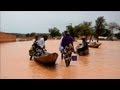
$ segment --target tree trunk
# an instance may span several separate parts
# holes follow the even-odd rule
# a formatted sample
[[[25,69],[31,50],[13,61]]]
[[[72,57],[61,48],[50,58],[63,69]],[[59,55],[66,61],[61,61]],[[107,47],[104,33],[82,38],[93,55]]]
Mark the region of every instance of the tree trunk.
[[[99,35],[97,33],[97,42],[99,42]]]
[[[113,42],[113,35],[114,37],[113,32],[113,28],[112,31],[112,37],[111,38]]]
[[[98,28],[96,34],[97,42],[99,42],[99,35],[100,31],[99,33],[100,30]]]
[[[99,42],[99,37],[97,35],[97,42]]]
[[[92,38],[93,35],[91,35],[89,40],[89,44],[91,42]]]
[[[88,37],[86,34],[86,42]]]

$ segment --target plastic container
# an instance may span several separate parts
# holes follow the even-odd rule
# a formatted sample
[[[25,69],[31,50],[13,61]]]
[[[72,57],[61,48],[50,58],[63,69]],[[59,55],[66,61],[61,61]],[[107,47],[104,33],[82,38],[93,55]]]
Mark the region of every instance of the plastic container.
[[[77,61],[77,54],[73,53],[72,53],[71,57],[72,61]]]

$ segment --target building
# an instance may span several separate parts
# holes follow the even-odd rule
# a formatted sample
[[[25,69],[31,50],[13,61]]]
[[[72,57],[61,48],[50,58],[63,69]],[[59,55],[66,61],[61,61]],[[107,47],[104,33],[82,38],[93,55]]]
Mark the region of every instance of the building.
[[[8,34],[10,33],[0,32],[0,43],[5,42],[11,42],[16,41],[16,35]]]

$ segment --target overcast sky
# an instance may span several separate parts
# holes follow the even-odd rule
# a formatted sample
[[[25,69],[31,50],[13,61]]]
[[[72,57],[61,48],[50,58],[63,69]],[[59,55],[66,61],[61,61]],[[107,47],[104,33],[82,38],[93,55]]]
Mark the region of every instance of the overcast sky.
[[[0,30],[4,32],[17,33],[29,33],[33,32],[42,33],[48,33],[48,29],[50,28],[57,27],[60,31],[61,32],[65,30],[67,25],[70,25],[71,22],[73,26],[77,25],[84,21],[91,21],[93,26],[95,25],[95,20],[100,16],[104,16],[104,19],[105,17],[107,23],[111,22],[115,22],[119,24],[120,26],[120,11],[1,11],[0,14]]]

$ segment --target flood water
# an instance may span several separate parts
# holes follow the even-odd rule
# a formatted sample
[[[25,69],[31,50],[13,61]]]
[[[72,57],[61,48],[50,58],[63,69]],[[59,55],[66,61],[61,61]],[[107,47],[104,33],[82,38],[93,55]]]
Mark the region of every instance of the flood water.
[[[71,61],[71,63],[69,67],[66,67],[65,64],[64,60],[61,60],[60,55],[59,48],[59,40],[50,40],[46,41],[46,47],[47,51],[52,52],[57,52],[59,55],[59,56],[54,67],[50,67],[44,66],[40,64],[37,64],[34,60],[30,61],[29,59],[29,55],[28,51],[30,48],[33,42],[34,41],[17,42],[1,43],[0,46],[0,78],[3,79],[120,79],[120,41],[99,41],[103,44],[98,48],[89,48],[90,54],[87,56],[77,56],[77,61]],[[78,43],[79,42],[74,42],[75,47]]]

